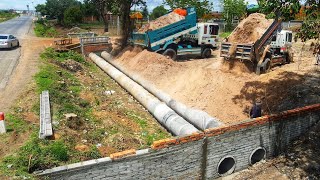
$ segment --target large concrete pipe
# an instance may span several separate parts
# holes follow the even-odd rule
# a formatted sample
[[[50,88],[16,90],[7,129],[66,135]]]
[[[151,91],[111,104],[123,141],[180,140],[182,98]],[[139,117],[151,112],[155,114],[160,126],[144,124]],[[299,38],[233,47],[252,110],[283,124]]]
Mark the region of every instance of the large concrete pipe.
[[[203,111],[196,109],[187,107],[187,106],[182,103],[177,101],[172,98],[166,93],[158,89],[153,85],[136,74],[130,73],[120,66],[118,65],[113,61],[112,62],[112,57],[109,53],[104,51],[101,55],[104,59],[121,71],[146,89],[155,96],[159,98],[160,100],[164,102],[171,108],[199,129],[204,130],[206,129],[220,126],[222,124],[218,119],[211,116],[207,113]]]
[[[89,56],[95,63],[111,77],[116,81],[125,89],[139,101],[157,120],[173,134],[179,136],[191,134],[200,131],[180,116],[165,104],[155,97],[142,87],[128,77],[110,64],[100,57],[93,53],[90,53]]]

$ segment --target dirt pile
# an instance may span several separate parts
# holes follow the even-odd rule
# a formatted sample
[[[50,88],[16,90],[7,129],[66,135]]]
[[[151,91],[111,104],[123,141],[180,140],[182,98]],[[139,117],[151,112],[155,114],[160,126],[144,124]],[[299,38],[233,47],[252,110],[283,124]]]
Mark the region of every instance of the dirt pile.
[[[156,78],[160,75],[162,75],[166,74],[168,69],[176,65],[175,62],[160,54],[146,50],[144,50],[139,47],[128,47],[119,54],[116,58],[118,63],[123,66],[128,67],[130,67],[130,70],[140,72],[149,77],[150,78]]]
[[[185,19],[185,17],[174,12],[172,12],[168,14],[160,17],[141,27],[138,31],[138,32],[143,33],[148,31],[153,30],[159,29],[170,24],[172,24],[181,20]]]
[[[228,41],[234,43],[252,43],[254,42],[261,37],[268,27],[272,24],[273,20],[270,20],[266,19],[264,14],[256,13],[249,15],[246,19],[242,20],[239,24],[230,35],[228,38]]]
[[[136,74],[153,83],[160,89],[169,94],[174,98],[184,103],[189,106],[204,110],[213,116],[218,118],[228,125],[248,118],[248,114],[253,102],[257,98],[263,99],[263,114],[277,113],[282,111],[320,102],[319,89],[319,71],[314,71],[314,58],[309,51],[302,54],[302,59],[295,63],[288,64],[284,66],[274,68],[270,73],[257,76],[253,72],[252,65],[233,61],[229,63],[219,57],[219,51],[213,51],[213,58],[205,59],[187,59],[183,61],[173,61],[159,54],[136,48],[131,47],[122,52],[115,60],[120,66]],[[296,54],[299,54],[303,42],[292,44]]]

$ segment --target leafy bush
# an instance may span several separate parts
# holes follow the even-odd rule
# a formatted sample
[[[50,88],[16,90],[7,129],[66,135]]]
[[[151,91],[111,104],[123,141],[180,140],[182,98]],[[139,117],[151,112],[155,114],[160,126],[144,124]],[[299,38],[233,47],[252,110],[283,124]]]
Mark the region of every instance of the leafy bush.
[[[19,15],[16,13],[12,13],[8,11],[0,11],[0,22],[2,22],[13,18],[17,16]]]
[[[64,24],[67,26],[72,26],[82,22],[83,15],[81,9],[80,11],[80,7],[74,6],[76,7],[71,7],[67,9],[64,13]]]
[[[58,34],[57,30],[52,26],[48,24],[45,20],[39,19],[41,20],[38,20],[35,24],[34,33],[35,31],[36,36],[41,37],[56,37]]]
[[[56,60],[61,62],[65,61],[69,59],[71,59],[77,62],[84,64],[86,64],[85,60],[82,55],[78,53],[73,51],[63,52],[57,52],[52,48],[48,48],[39,56],[43,59],[46,60]]]

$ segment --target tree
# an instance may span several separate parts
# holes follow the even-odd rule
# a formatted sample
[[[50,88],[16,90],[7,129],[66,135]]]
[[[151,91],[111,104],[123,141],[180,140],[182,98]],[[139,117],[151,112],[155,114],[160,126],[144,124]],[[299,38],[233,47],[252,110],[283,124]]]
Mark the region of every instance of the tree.
[[[61,24],[63,23],[64,18],[64,14],[65,10],[71,7],[75,6],[79,6],[80,4],[81,3],[76,0],[46,0],[45,7],[46,10],[48,15],[51,17],[55,17],[58,19],[58,23]]]
[[[138,5],[145,6],[146,6],[146,4],[145,0],[121,0],[117,2],[121,3],[119,5],[119,10],[121,17],[122,25],[121,23],[122,31],[122,38],[121,47],[124,48],[127,44],[128,40],[130,36],[131,30],[132,32],[131,26],[130,13],[130,9],[135,5],[140,6]]]
[[[319,41],[320,31],[320,4],[319,0],[306,0],[304,5],[306,7],[304,11],[306,14],[306,16],[302,25],[295,37],[295,39],[300,38],[303,42],[308,40],[310,39],[314,39]],[[262,12],[266,14],[272,14],[274,17],[277,12],[278,12],[280,17],[284,20],[290,20],[294,19],[295,15],[299,13],[301,6],[300,2],[296,0],[281,0],[283,1],[275,0],[260,0],[259,3],[260,7],[262,8]]]
[[[210,0],[164,0],[164,4],[168,5],[169,6],[171,10],[178,8],[184,8],[191,7],[195,7],[197,12],[197,16],[201,18],[204,14],[208,13],[213,10],[213,4],[208,1]]]
[[[306,16],[304,22],[296,35],[296,38],[299,38],[304,42],[310,39],[314,39],[317,40],[317,46],[319,46],[320,36],[320,4],[319,0],[306,0],[305,4],[306,8],[305,10]]]
[[[243,1],[245,0],[222,0],[221,2],[223,6],[223,11],[222,15],[226,22],[226,30],[228,31],[232,30],[232,20],[236,17],[240,18],[241,17],[246,13],[246,3]]]
[[[45,4],[39,4],[36,6],[35,7],[36,12],[39,12],[42,16],[47,15],[47,11],[46,6]]]
[[[164,6],[162,5],[160,6],[156,6],[158,7],[154,8],[150,16],[151,16],[152,19],[155,19],[168,13],[168,10],[164,8]]]
[[[296,14],[298,14],[301,7],[299,1],[297,0],[280,0],[282,1],[276,0],[259,0],[258,3],[260,8],[262,9],[259,11],[267,15],[267,18],[274,18],[277,16],[281,17],[284,20],[292,20],[294,19]]]
[[[73,6],[75,7],[71,7],[67,9],[64,13],[64,24],[67,26],[71,26],[82,22],[83,15],[81,10],[79,6]]]
[[[104,32],[108,32],[109,30],[108,28],[109,24],[108,17],[107,17],[109,13],[114,11],[118,6],[118,2],[115,0],[91,0],[91,2],[95,4],[100,16],[104,23]]]
[[[81,5],[81,10],[84,16],[94,16],[98,17],[99,16],[99,12],[98,12],[94,3],[89,0],[84,0],[82,6]]]
[[[144,18],[147,18],[149,16],[149,12],[147,8],[147,6],[143,6],[142,9],[142,14]]]

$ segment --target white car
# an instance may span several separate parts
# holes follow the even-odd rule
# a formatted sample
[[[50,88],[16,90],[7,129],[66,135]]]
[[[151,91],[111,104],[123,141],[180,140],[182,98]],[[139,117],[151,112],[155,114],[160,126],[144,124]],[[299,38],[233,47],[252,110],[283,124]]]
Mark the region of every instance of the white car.
[[[15,36],[8,34],[0,34],[0,48],[9,48],[18,47],[20,46],[19,41]]]

